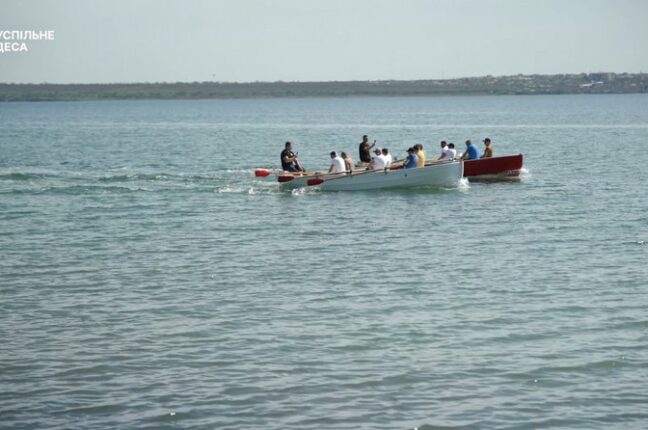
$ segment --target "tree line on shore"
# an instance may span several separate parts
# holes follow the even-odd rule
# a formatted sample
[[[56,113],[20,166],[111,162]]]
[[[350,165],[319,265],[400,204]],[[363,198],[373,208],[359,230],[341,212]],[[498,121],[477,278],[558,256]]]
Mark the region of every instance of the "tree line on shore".
[[[648,93],[648,73],[583,73],[579,74],[490,76],[437,80],[408,80],[301,82],[208,82],[73,84],[22,84],[0,83],[0,101],[62,101],[128,99],[181,99],[323,97],[383,96],[424,96],[570,94],[641,93]]]

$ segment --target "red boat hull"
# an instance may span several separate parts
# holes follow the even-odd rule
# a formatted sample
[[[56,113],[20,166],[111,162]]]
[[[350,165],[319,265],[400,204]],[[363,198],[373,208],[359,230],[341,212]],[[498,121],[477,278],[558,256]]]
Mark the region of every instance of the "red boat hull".
[[[523,164],[523,154],[516,154],[518,155],[498,156],[500,157],[484,158],[464,161],[464,177],[487,176],[519,176],[519,174]]]

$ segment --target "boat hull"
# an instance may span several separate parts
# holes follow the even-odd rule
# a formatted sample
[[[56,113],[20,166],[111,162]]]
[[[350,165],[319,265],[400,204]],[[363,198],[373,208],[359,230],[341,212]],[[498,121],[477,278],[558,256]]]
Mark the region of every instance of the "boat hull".
[[[308,181],[316,178],[320,178],[326,180],[338,177],[346,174],[347,173],[333,174],[327,174],[321,173],[307,174],[299,176],[294,175],[289,173],[285,173],[287,174],[278,175],[277,179],[283,189],[295,189],[305,187],[309,185]]]
[[[486,176],[487,177],[515,177],[519,175],[523,165],[523,154],[515,154],[517,155],[512,155],[478,159],[474,160],[468,160],[464,161],[464,176],[469,178],[474,177]]]
[[[328,179],[318,186],[323,191],[355,191],[396,188],[441,187],[457,187],[463,175],[463,163],[458,161],[410,169],[404,169],[371,171]]]

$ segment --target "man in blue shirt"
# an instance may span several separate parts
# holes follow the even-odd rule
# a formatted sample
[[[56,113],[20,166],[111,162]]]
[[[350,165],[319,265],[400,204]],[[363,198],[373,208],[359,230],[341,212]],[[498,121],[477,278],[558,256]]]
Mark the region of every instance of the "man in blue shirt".
[[[466,146],[466,150],[460,159],[467,160],[479,159],[479,154],[478,150],[475,145],[472,144],[470,140],[465,141]]]
[[[407,151],[408,153],[404,166],[406,168],[413,168],[417,167],[418,163],[418,158],[416,154],[414,149],[410,147]]]

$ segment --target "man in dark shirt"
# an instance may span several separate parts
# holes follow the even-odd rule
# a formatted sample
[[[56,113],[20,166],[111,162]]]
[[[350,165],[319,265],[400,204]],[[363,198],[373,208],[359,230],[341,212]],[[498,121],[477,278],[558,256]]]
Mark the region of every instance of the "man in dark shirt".
[[[283,171],[298,172],[303,172],[304,170],[299,161],[297,157],[298,153],[292,153],[292,147],[291,142],[285,142],[285,149],[281,153],[281,163]]]
[[[368,136],[364,135],[362,141],[359,146],[359,158],[361,162],[370,163],[371,161],[371,150],[375,145],[376,142],[370,145],[368,141]]]

